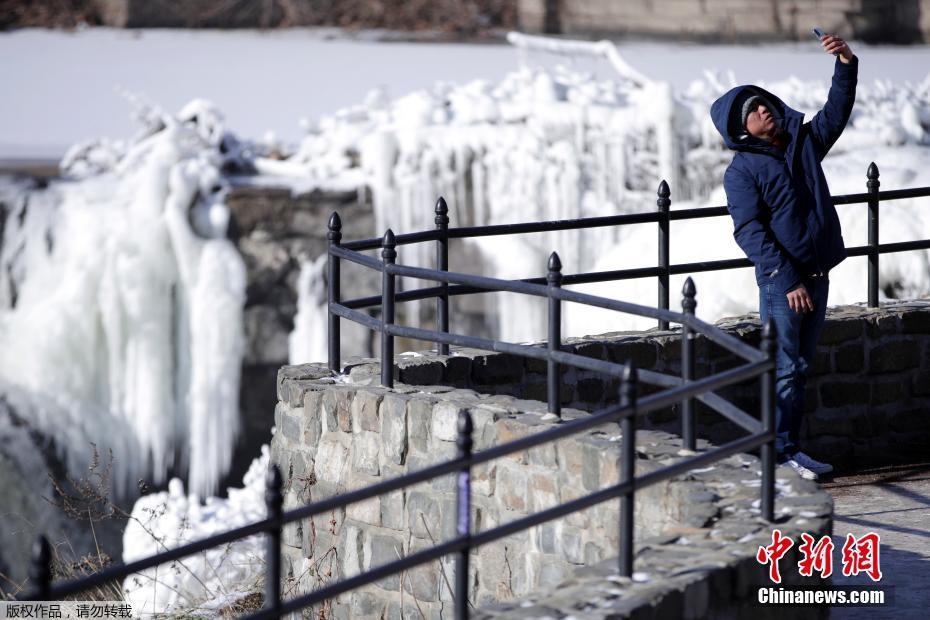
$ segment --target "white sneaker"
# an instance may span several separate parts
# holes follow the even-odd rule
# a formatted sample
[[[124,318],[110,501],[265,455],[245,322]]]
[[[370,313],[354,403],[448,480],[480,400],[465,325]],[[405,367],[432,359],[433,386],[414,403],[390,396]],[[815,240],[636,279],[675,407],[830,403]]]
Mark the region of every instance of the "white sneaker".
[[[805,467],[792,457],[785,461],[782,465],[788,466],[799,474],[803,479],[816,481],[818,477],[817,473]]]
[[[823,475],[832,472],[834,468],[830,464],[819,462],[803,452],[799,451],[792,456],[792,459],[802,466],[818,475]]]

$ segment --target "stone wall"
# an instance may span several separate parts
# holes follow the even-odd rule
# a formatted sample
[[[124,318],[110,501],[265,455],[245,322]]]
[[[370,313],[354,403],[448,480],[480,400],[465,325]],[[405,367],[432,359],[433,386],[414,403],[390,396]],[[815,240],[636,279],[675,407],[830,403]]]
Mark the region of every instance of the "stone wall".
[[[835,464],[840,469],[911,460],[925,455],[930,435],[930,300],[883,303],[880,309],[852,306],[829,308],[806,391],[806,415],[801,430],[802,447],[813,455]],[[489,393],[504,393],[544,401],[546,397],[546,365],[542,362],[460,348],[449,360],[424,351],[417,357],[398,357],[395,374],[403,383],[418,384],[442,383]],[[620,362],[632,360],[638,367],[676,375],[680,374],[680,337],[678,332],[621,332],[565,340],[565,349],[586,356]],[[562,369],[562,404],[589,411],[616,402],[618,382],[589,371]],[[739,365],[740,359],[700,336],[696,341],[696,377]],[[698,403],[699,434],[718,445],[741,435],[741,429]],[[721,320],[718,325],[752,345],[758,346],[760,330],[757,314]],[[748,412],[757,415],[758,383],[752,383],[721,390],[721,395]],[[379,383],[381,367],[376,360],[353,360],[346,369],[354,381]],[[679,433],[678,413],[671,409],[652,413],[644,419],[648,427]]]
[[[555,21],[563,34],[608,36],[627,35],[661,36],[712,41],[741,41],[763,39],[808,39],[813,25],[848,37],[871,42],[907,43],[930,39],[930,0],[713,0],[625,0],[621,2],[610,0],[560,0],[554,3],[547,0],[518,0],[518,12],[521,29],[542,33],[546,19],[546,5],[557,7]]]
[[[635,581],[616,577],[618,502],[613,500],[479,548],[472,555],[470,582],[473,605],[486,609],[478,617],[521,615],[531,606],[544,615],[559,617],[579,613],[578,602],[584,601],[584,617],[666,608],[667,617],[695,617],[747,608],[753,600],[753,584],[765,584],[766,570],[752,559],[759,545],[770,543],[771,528],[759,519],[760,468],[755,456],[739,455],[638,492],[635,505],[637,556]],[[468,409],[475,423],[475,451],[554,427],[560,422],[538,401],[445,386],[397,384],[394,390],[369,385],[365,372],[333,379],[321,365],[300,365],[281,369],[272,457],[285,474],[285,509],[400,475],[454,457],[457,413]],[[285,592],[303,593],[339,577],[347,577],[429,547],[454,536],[455,494],[451,475],[292,525],[285,532]],[[479,532],[617,483],[620,438],[616,424],[608,424],[576,437],[503,458],[473,470],[473,528]],[[339,618],[447,617],[452,612],[452,557],[352,592],[333,602],[327,616]],[[789,470],[778,470],[776,507],[782,532],[797,537],[803,530],[820,536],[831,530],[832,498]],[[640,476],[682,456],[680,438],[660,431],[638,431],[636,474]],[[445,358],[443,366],[454,374],[470,365],[469,376],[486,385],[497,377],[493,357],[456,357]],[[431,364],[402,364],[400,375],[409,379],[442,378],[423,374]],[[589,414],[578,410],[564,409],[563,421]],[[785,570],[788,583],[800,583],[796,571]],[[805,617],[819,617],[820,611],[807,609]]]
[[[766,613],[751,605],[752,585],[766,582],[752,556],[772,530],[758,519],[759,467],[755,456],[738,455],[636,495],[637,581],[620,580],[613,571],[617,546],[617,505],[615,500],[478,550],[472,563],[472,601],[488,615],[517,618],[528,609],[556,617],[579,613],[578,601],[586,601],[585,617],[626,616],[641,608],[673,617],[699,617],[713,613]],[[466,408],[475,420],[476,451],[551,427],[560,422],[545,411],[545,364],[501,354],[459,348],[448,358],[425,352],[395,358],[395,389],[379,388],[380,369],[376,359],[349,359],[344,374],[334,377],[320,365],[289,366],[280,370],[272,458],[287,476],[287,508],[402,474],[455,456],[455,419]],[[831,308],[812,372],[802,446],[841,467],[923,456],[930,433],[926,412],[930,410],[930,301],[890,303],[875,311],[856,306]],[[451,537],[453,532],[454,493],[450,476],[290,527],[286,534],[289,574],[285,590],[306,591],[335,577],[352,575]],[[615,425],[607,425],[580,436],[498,461],[475,471],[473,523],[479,531],[593,491],[617,480],[620,437]],[[407,612],[433,618],[450,611],[452,562],[419,569],[347,595],[332,603],[336,617],[400,617]],[[680,365],[680,337],[675,331],[611,334],[567,340],[565,348],[583,355],[620,362],[630,359],[642,368],[678,374]],[[782,532],[827,534],[831,528],[832,499],[784,468],[779,468],[776,507]],[[683,456],[679,438],[661,429],[677,430],[675,411],[650,414],[637,435],[637,475]],[[615,401],[617,384],[589,372],[567,370],[562,375],[565,420]],[[735,366],[739,360],[699,337],[696,344],[698,376]],[[699,433],[717,443],[736,437],[735,427],[699,407]],[[722,328],[756,346],[760,325],[752,316],[721,321]],[[724,390],[723,395],[757,416],[758,384]],[[701,439],[699,451],[711,445]]]

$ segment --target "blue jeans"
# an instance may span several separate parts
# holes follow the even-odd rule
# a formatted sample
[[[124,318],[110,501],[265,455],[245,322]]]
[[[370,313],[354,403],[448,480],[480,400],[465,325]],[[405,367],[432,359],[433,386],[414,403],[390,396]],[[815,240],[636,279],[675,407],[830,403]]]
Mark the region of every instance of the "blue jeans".
[[[829,288],[828,277],[804,278],[803,283],[811,296],[814,306],[814,311],[800,314],[789,308],[786,295],[776,291],[773,283],[760,286],[760,314],[763,324],[770,316],[774,322],[777,336],[776,357],[776,451],[781,462],[798,451],[798,437],[804,410],[804,400],[808,369],[815,353],[817,341],[823,326]]]

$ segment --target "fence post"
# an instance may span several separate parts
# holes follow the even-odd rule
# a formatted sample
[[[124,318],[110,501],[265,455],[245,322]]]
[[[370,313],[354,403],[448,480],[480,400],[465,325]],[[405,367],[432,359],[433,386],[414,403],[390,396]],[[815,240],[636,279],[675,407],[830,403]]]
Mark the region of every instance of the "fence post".
[[[669,280],[670,246],[669,224],[670,190],[666,181],[662,180],[659,185],[657,193],[658,197],[657,202],[659,217],[658,222],[658,261],[661,272],[658,277],[658,304],[660,309],[669,310]],[[669,330],[669,322],[665,319],[659,319],[658,330]]]
[[[550,353],[560,350],[561,338],[561,301],[552,296],[552,289],[560,287],[562,282],[562,276],[561,272],[562,266],[559,256],[556,252],[552,252],[548,261],[548,267],[547,280],[549,289],[548,304],[548,348]],[[550,357],[548,361],[547,391],[549,412],[561,417],[561,388],[560,367],[558,363]]]
[[[455,597],[455,620],[464,620],[468,619],[469,571],[469,563],[470,545],[466,545],[456,556]],[[470,496],[471,492],[470,473],[470,467],[466,466],[458,472],[457,485],[457,516],[456,527],[458,536],[470,538]],[[459,411],[457,426],[458,434],[457,438],[458,458],[467,459],[471,457],[473,445],[473,423],[471,415],[467,410]]]
[[[328,223],[328,282],[329,287],[328,296],[329,305],[341,302],[341,289],[340,259],[332,254],[331,250],[335,246],[340,246],[342,235],[341,230],[342,226],[341,219],[337,212],[333,212]],[[330,306],[328,313],[328,358],[329,369],[334,372],[340,372],[341,345],[340,340],[340,318],[334,314]]]
[[[273,521],[267,536],[266,557],[266,575],[264,609],[269,610],[279,610],[281,606],[280,590],[281,578],[281,548],[282,526],[281,522],[283,498],[282,493],[282,479],[280,471],[276,465],[271,465],[266,474],[266,488],[265,492],[266,518]]]
[[[448,227],[449,221],[447,204],[443,197],[439,197],[435,207],[435,219],[436,229],[440,232],[436,247],[436,257],[437,271],[448,271]],[[437,331],[444,333],[449,333],[449,304],[448,283],[442,281],[440,285],[442,292],[437,297],[436,311],[437,315]],[[449,355],[449,345],[445,343],[437,343],[437,350],[440,355]]]
[[[683,323],[681,333],[682,358],[681,365],[682,379],[686,382],[693,380],[694,376],[695,357],[693,331],[687,324]],[[694,406],[694,399],[689,397],[682,401],[682,427],[683,447],[688,450],[694,451],[696,447],[696,440]],[[694,316],[696,307],[696,289],[692,278],[688,276],[683,287],[682,311],[687,315]]]
[[[879,191],[880,184],[878,166],[872,161],[867,172],[868,208],[869,212],[868,233],[868,307],[873,308],[878,308],[879,268]]]
[[[389,228],[383,236],[381,256],[383,260],[382,269],[382,321],[381,344],[381,383],[383,387],[393,388],[394,337],[388,333],[388,326],[394,323],[395,313],[395,276],[389,273],[387,267],[394,264],[397,255],[395,235]]]
[[[33,585],[33,591],[35,592],[36,600],[44,601],[49,600],[49,594],[51,587],[52,574],[51,565],[52,556],[50,544],[44,535],[40,535],[33,545],[32,554],[32,559],[29,571],[29,578]]]
[[[775,442],[775,366],[776,329],[773,321],[770,317],[763,327],[760,348],[768,361],[773,362],[772,368],[764,373],[761,378],[761,416],[764,432],[771,434],[771,439],[761,446],[762,475],[761,494],[761,509],[762,517],[770,522],[774,519]]]
[[[636,394],[638,377],[636,369],[629,360],[625,365],[620,390],[620,405],[632,408],[621,420],[621,441],[620,484],[634,483]],[[619,516],[620,520],[619,545],[619,576],[631,577],[633,572],[634,490],[632,485],[630,490],[621,495]]]

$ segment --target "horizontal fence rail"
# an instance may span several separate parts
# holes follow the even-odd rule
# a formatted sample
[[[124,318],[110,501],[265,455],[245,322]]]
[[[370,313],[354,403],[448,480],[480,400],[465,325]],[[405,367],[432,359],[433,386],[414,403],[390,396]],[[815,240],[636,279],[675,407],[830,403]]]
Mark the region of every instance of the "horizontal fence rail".
[[[34,589],[21,600],[55,600],[238,540],[260,534],[266,537],[266,572],[263,608],[248,618],[276,618],[451,554],[455,555],[455,618],[467,618],[469,612],[467,576],[470,550],[538,525],[609,500],[620,501],[618,573],[630,577],[633,570],[633,510],[636,491],[742,452],[759,448],[762,465],[760,515],[771,523],[774,517],[775,433],[775,334],[772,322],[764,324],[759,350],[694,316],[696,291],[689,277],[682,291],[682,313],[669,310],[669,276],[752,266],[745,258],[670,264],[670,222],[728,215],[726,206],[670,211],[670,188],[663,180],[658,188],[657,211],[572,220],[474,227],[450,228],[446,202],[440,197],[435,208],[435,230],[396,235],[389,229],[382,238],[342,242],[342,221],[336,212],[328,222],[328,365],[333,372],[341,371],[340,320],[351,320],[381,335],[382,385],[393,387],[393,338],[402,337],[436,343],[439,354],[448,355],[451,345],[488,350],[547,362],[548,411],[560,416],[560,368],[573,367],[620,379],[617,402],[578,419],[560,421],[550,429],[474,452],[470,412],[460,412],[456,458],[375,484],[284,511],[280,470],[274,465],[266,475],[266,519],[128,563],[119,563],[84,578],[52,584],[52,552],[44,536],[35,545],[30,576]],[[455,472],[457,509],[456,537],[286,601],[281,598],[281,539],[283,526]],[[618,484],[481,532],[471,531],[471,469],[493,460],[551,442],[567,439],[608,423],[619,423],[621,436]],[[449,271],[448,241],[458,239],[649,223],[658,223],[658,262],[657,266],[564,275],[557,253],[550,254],[546,277],[506,280]],[[566,301],[655,319],[663,331],[673,323],[681,326],[681,377],[595,359],[562,350],[561,305]],[[501,291],[546,298],[549,305],[549,337],[545,344],[519,344],[449,332],[449,297]],[[869,210],[869,244],[847,248],[848,255],[869,257],[868,292],[869,306],[877,306],[879,254],[930,248],[930,240],[878,244],[879,201],[930,196],[930,188],[879,191],[878,167],[873,163],[867,172],[867,193],[832,197],[835,205],[867,203]],[[636,421],[652,411],[679,405],[685,458],[639,477],[634,476]],[[564,286],[647,277],[657,277],[660,286],[657,308],[568,290]],[[697,399],[750,434],[721,446],[697,452],[693,401]],[[704,377],[695,377],[694,338],[699,335],[745,360],[741,365]],[[341,294],[341,262],[345,260],[381,274],[381,294],[344,301]],[[396,303],[435,297],[437,330],[398,325],[395,321]],[[719,389],[759,378],[760,417],[755,417],[716,394]],[[396,263],[398,245],[435,242],[436,270]],[[417,278],[437,285],[397,293],[397,277]],[[648,396],[638,397],[639,383],[661,388]],[[380,306],[380,319],[360,310]],[[360,253],[365,250],[380,250],[380,259]]]

